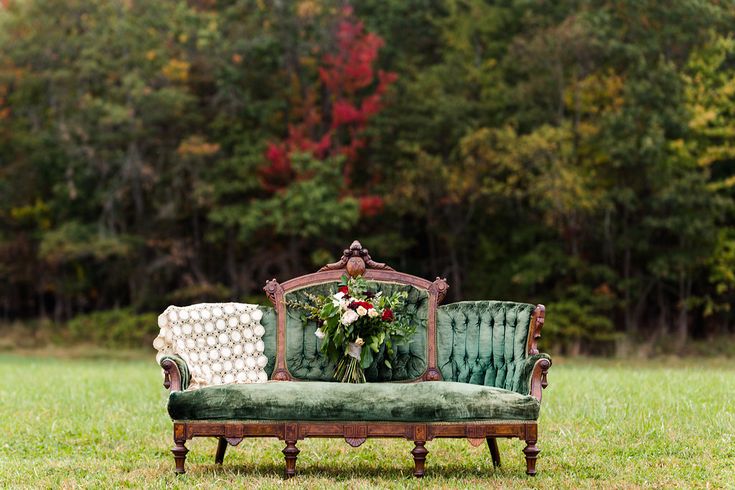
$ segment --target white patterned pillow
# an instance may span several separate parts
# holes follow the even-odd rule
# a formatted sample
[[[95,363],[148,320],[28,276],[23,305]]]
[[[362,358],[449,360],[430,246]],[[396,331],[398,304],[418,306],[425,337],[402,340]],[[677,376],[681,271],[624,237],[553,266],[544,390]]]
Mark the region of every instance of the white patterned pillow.
[[[160,332],[152,344],[158,352],[157,360],[168,354],[175,354],[183,358],[186,362],[190,372],[189,390],[206,386],[234,383],[264,383],[269,379],[264,369],[268,361],[264,353],[264,344],[262,340],[265,330],[260,321],[264,315],[257,305],[234,303],[203,303],[184,307],[170,306],[158,318]]]

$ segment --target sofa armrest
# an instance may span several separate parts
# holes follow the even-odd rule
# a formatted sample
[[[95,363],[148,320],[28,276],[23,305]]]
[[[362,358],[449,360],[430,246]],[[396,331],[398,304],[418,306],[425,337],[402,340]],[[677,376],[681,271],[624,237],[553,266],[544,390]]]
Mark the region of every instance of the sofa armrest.
[[[164,372],[164,381],[163,386],[171,392],[185,390],[189,384],[190,376],[187,364],[180,356],[173,354],[167,354],[160,358],[159,362]]]
[[[519,393],[534,396],[540,403],[542,396],[542,390],[547,387],[547,372],[552,363],[549,355],[544,353],[539,353],[528,357],[522,361],[520,368],[521,371],[515,391]]]

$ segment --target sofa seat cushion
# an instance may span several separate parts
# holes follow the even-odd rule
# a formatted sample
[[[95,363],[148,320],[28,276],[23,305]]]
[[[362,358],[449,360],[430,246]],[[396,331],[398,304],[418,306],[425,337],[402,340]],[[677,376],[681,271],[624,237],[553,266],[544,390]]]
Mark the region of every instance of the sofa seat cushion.
[[[251,420],[431,422],[454,422],[496,420],[537,420],[540,404],[535,398],[499,388],[455,382],[385,383],[348,384],[332,382],[272,382],[263,384],[210,386],[197,390],[171,393],[168,405],[169,414],[175,420]]]

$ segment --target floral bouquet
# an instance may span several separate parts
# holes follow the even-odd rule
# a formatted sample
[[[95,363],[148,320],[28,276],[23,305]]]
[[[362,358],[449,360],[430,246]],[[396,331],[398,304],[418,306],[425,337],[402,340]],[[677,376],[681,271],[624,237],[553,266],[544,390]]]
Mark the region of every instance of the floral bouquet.
[[[365,383],[364,369],[368,368],[383,345],[385,345],[385,366],[392,367],[388,359],[393,353],[394,346],[408,342],[415,330],[404,313],[407,292],[398,292],[388,296],[369,290],[367,281],[360,276],[354,278],[343,275],[336,293],[326,296],[308,295],[310,303],[296,302],[289,302],[289,306],[305,311],[304,320],[314,320],[317,324],[315,335],[322,340],[321,350],[336,366],[334,377],[342,382]]]

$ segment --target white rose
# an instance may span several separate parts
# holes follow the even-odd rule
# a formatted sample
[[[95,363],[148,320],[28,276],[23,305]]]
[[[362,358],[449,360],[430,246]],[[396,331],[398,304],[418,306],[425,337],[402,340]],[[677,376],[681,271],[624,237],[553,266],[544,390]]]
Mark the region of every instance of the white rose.
[[[363,316],[367,314],[367,309],[362,306],[359,306],[356,311],[359,316]]]
[[[344,297],[344,293],[343,292],[339,292],[335,294],[334,293],[333,297],[338,300],[340,300]]]
[[[348,325],[352,323],[358,319],[359,317],[357,313],[353,310],[349,309],[342,315],[341,319],[341,323],[344,325]]]
[[[375,308],[372,308],[368,310],[368,316],[372,318],[379,316],[379,314]]]
[[[340,299],[339,305],[340,307],[343,311],[348,309],[349,307],[350,301],[346,299],[342,299],[341,301]]]
[[[325,333],[320,329],[322,328],[317,328],[315,332],[315,336],[320,339],[322,339],[325,337]]]

